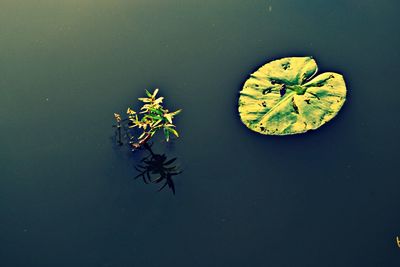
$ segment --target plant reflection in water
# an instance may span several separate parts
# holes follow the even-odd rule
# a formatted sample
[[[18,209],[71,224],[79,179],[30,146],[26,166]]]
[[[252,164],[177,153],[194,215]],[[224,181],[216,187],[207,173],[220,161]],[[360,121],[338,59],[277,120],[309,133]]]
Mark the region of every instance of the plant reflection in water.
[[[149,155],[145,156],[135,168],[140,173],[134,178],[136,179],[141,178],[147,184],[153,183],[157,184],[161,183],[162,185],[158,191],[160,191],[167,186],[172,190],[173,194],[175,194],[175,189],[174,182],[172,177],[177,175],[182,172],[176,164],[174,164],[177,158],[168,159],[168,157],[164,154],[157,154],[152,151],[151,145],[146,143],[143,147],[145,149],[149,152]]]

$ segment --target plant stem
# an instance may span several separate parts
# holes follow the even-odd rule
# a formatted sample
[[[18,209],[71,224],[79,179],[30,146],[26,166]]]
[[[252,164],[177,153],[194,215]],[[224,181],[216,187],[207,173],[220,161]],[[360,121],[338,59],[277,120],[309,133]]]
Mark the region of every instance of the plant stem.
[[[133,148],[134,149],[138,149],[142,146],[147,143],[147,142],[151,137],[152,136],[150,132],[146,133],[146,134],[143,139],[142,139],[138,142],[137,143],[133,143],[131,144]]]

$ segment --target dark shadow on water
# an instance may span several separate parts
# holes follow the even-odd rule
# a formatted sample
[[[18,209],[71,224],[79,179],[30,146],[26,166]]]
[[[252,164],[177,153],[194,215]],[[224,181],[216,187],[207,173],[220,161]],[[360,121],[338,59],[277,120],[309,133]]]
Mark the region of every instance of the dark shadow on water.
[[[154,153],[152,149],[152,145],[144,144],[144,149],[150,153],[144,157],[139,161],[141,162],[134,167],[140,173],[134,177],[136,179],[141,178],[145,184],[162,184],[158,191],[160,191],[168,186],[175,195],[175,186],[172,177],[178,175],[182,172],[176,164],[177,157],[170,158],[165,154],[160,154]]]

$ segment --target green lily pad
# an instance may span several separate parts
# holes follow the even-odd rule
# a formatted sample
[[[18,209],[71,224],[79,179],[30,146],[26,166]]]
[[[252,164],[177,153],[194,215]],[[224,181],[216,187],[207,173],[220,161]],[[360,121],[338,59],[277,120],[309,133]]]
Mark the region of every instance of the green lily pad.
[[[250,129],[259,133],[269,135],[286,135],[303,133],[317,128],[334,118],[345,102],[346,96],[346,86],[342,75],[332,72],[326,72],[315,76],[317,72],[317,65],[315,61],[312,57],[290,57],[272,61],[266,64],[253,73],[250,77],[244,84],[243,88],[240,92],[239,103],[239,112],[242,122]]]

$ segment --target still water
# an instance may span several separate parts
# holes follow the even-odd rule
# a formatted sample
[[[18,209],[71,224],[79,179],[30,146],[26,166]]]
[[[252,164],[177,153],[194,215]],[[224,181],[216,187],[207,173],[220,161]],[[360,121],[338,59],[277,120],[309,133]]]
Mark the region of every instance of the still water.
[[[397,135],[400,129],[398,76],[400,70],[399,1],[315,0],[112,0],[0,0],[0,215],[0,267],[91,266],[359,266],[400,266],[400,251],[394,239],[400,235],[400,182],[398,174],[400,142]],[[348,99],[338,116],[319,130],[298,136],[268,137],[249,131],[240,121],[237,110],[238,92],[250,73],[266,62],[281,57],[311,55],[316,59],[321,72],[334,71],[344,74],[348,89]],[[152,149],[157,153],[178,158],[176,163],[183,172],[174,178],[176,195],[166,188],[157,193],[159,186],[134,179],[138,172],[133,167],[146,153],[142,151],[132,153],[114,144],[113,112],[123,113],[128,106],[137,108],[137,98],[142,96],[145,89],[160,87],[169,109],[183,108],[176,122],[182,137],[170,144],[157,139]]]

